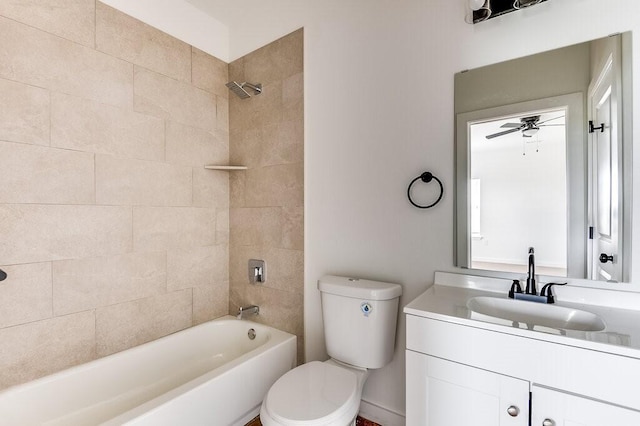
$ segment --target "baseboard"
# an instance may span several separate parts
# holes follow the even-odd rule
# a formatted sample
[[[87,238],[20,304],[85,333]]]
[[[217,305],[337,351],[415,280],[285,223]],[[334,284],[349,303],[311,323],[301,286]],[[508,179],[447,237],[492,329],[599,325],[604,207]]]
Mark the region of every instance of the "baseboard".
[[[237,421],[232,426],[258,426],[261,424],[258,417],[260,412],[261,404],[257,406],[244,415]]]
[[[405,416],[361,399],[359,415],[362,417],[384,426],[405,426]]]

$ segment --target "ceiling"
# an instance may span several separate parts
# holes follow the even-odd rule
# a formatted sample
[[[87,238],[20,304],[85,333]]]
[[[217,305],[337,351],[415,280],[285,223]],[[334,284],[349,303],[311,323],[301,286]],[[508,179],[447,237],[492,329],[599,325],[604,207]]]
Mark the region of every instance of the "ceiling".
[[[229,31],[229,56],[230,62],[298,29],[321,7],[317,1],[308,0],[183,0],[226,26]]]

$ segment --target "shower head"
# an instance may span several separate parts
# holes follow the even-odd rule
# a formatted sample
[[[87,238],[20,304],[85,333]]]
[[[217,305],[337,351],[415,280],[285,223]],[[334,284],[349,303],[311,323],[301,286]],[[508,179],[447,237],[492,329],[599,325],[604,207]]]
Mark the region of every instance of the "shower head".
[[[253,84],[245,82],[241,83],[235,82],[237,81],[233,81],[226,84],[226,86],[238,96],[242,99],[245,99],[251,97],[251,94],[245,90],[245,87],[252,89],[256,96],[262,92],[262,84]]]

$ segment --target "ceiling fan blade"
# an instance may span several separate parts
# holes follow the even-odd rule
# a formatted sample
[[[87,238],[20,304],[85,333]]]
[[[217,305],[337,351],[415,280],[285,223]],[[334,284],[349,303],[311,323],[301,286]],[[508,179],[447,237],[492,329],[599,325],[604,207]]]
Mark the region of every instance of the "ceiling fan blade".
[[[542,125],[538,125],[538,127],[544,127],[561,126],[565,126],[565,124],[540,124]]]
[[[502,128],[508,128],[521,127],[522,125],[522,123],[506,123],[499,127]]]
[[[544,123],[555,120],[560,118],[564,118],[564,115],[560,116],[548,119],[537,123],[538,126]],[[563,124],[556,124],[559,125],[565,125]]]
[[[489,135],[486,136],[486,139],[490,139],[516,132],[520,131],[522,128],[522,126],[515,128],[501,132],[499,132]]]

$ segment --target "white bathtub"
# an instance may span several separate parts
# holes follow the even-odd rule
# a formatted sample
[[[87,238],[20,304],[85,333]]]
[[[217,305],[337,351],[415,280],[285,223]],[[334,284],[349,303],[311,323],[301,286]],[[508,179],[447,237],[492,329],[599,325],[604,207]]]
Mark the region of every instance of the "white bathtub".
[[[0,392],[0,422],[3,426],[14,425],[136,425],[243,425],[258,414],[261,402],[271,385],[283,374],[296,365],[296,336],[256,323],[227,316],[165,337],[158,340],[21,385]],[[254,340],[249,339],[248,331],[253,328],[257,332]]]

